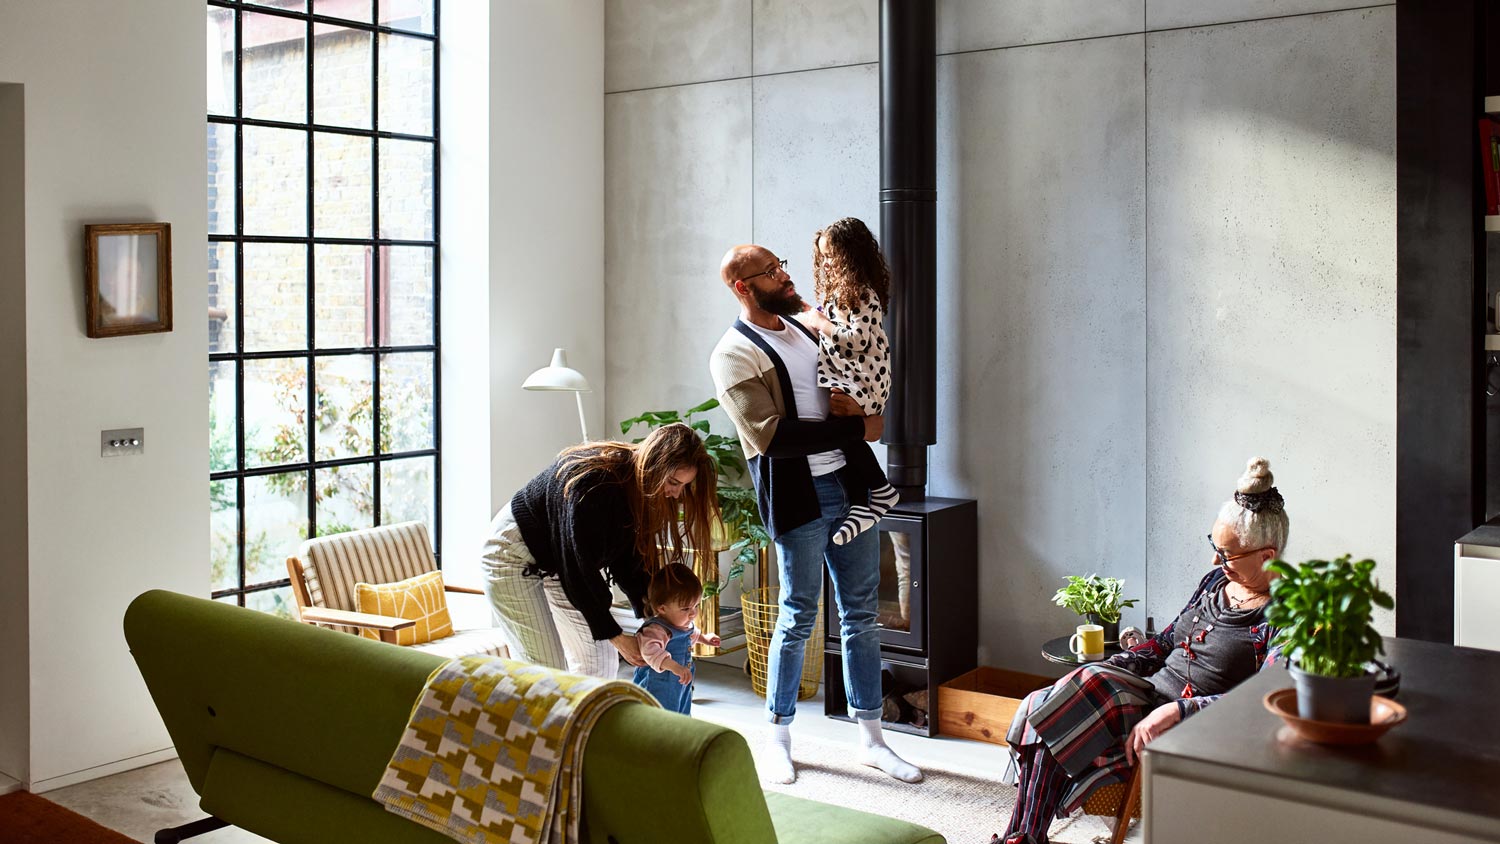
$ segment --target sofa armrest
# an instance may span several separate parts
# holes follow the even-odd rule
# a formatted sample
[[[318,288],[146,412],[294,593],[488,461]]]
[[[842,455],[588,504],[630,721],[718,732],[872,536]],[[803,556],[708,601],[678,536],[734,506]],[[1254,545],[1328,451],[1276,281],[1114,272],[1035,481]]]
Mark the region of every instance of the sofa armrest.
[[[301,621],[308,623],[325,623],[373,630],[377,632],[382,641],[394,642],[396,631],[413,627],[417,623],[413,620],[367,613],[316,607],[307,607],[300,610]]]
[[[445,583],[445,591],[454,593],[480,595],[485,594],[482,589]]]

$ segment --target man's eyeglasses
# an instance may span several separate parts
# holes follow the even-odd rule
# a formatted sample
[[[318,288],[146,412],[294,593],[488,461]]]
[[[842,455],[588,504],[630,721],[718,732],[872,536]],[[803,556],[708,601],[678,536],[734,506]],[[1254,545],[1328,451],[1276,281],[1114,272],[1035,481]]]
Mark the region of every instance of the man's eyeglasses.
[[[772,275],[779,270],[784,271],[788,263],[788,259],[781,259],[771,266],[762,272],[737,279],[740,281],[747,281],[765,275]]]
[[[1215,565],[1220,566],[1227,565],[1228,562],[1252,555],[1261,549],[1243,552],[1238,554],[1231,555],[1217,545],[1214,541],[1211,534],[1206,535],[1210,545],[1213,549],[1216,559]]]

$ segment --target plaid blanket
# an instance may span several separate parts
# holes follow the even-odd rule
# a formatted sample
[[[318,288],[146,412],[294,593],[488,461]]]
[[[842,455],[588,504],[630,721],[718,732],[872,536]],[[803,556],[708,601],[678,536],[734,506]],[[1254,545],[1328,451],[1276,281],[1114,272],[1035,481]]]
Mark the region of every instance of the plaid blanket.
[[[1017,711],[1005,738],[1012,749],[1012,768],[1014,772],[1016,748],[1041,742],[1069,775],[1069,785],[1058,814],[1071,813],[1081,805],[1088,794],[1097,787],[1127,779],[1129,768],[1124,755],[1124,740],[1138,722],[1167,700],[1145,679],[1124,669],[1101,663],[1079,667],[1052,685],[1029,694]],[[1104,765],[1093,764],[1104,756]]]
[[[491,657],[465,657],[445,663],[429,679],[373,797],[393,813],[469,844],[574,844],[580,840],[582,758],[590,731],[604,711],[621,703],[659,704],[634,684],[576,676],[540,666]]]

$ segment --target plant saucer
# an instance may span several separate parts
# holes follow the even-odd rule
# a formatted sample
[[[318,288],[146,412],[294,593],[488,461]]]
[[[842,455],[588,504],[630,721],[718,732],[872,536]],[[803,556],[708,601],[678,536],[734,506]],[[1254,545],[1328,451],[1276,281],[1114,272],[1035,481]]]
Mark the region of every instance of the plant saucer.
[[[1263,700],[1265,708],[1280,717],[1297,737],[1314,743],[1336,745],[1359,745],[1373,742],[1390,729],[1405,721],[1408,715],[1405,707],[1386,697],[1374,695],[1371,701],[1371,722],[1367,724],[1352,724],[1321,721],[1301,718],[1298,714],[1296,688],[1285,688],[1268,693]]]

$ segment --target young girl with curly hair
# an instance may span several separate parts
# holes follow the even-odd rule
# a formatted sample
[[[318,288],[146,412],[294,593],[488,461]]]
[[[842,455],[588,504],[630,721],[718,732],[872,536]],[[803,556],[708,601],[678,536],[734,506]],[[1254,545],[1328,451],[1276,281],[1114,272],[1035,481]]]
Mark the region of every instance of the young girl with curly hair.
[[[814,239],[814,292],[820,307],[806,311],[798,318],[820,335],[818,385],[846,394],[859,403],[866,416],[883,414],[891,389],[890,352],[882,321],[890,296],[889,271],[875,238],[863,221],[847,216],[816,232]],[[857,439],[842,447],[847,465],[840,475],[851,500],[850,512],[833,537],[835,544],[843,545],[874,525],[900,500],[867,443]]]

